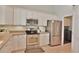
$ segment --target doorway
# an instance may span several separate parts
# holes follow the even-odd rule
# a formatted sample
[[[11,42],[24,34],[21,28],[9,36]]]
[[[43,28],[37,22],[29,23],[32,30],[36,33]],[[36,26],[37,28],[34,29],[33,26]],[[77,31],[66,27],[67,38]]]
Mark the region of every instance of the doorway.
[[[64,44],[69,43],[73,42],[72,41],[72,16],[66,16],[68,17],[64,17]]]

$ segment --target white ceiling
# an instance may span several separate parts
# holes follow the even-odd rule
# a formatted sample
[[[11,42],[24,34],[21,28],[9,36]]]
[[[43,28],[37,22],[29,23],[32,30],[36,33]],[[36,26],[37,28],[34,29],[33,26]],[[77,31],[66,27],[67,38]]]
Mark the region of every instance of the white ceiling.
[[[43,12],[51,14],[61,15],[59,14],[63,15],[64,13],[68,13],[72,11],[72,5],[15,5],[15,7],[20,7],[32,10]]]

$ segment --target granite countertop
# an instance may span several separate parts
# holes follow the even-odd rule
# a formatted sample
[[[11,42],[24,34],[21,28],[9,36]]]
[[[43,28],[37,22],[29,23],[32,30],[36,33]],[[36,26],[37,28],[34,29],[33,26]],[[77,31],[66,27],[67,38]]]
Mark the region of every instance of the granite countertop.
[[[10,32],[10,34],[15,35],[22,35],[26,34],[25,30],[13,30],[8,32]]]
[[[12,32],[17,31],[17,32],[22,31],[26,31],[26,29],[13,29],[8,31]]]
[[[50,32],[40,32],[40,34],[45,34]]]

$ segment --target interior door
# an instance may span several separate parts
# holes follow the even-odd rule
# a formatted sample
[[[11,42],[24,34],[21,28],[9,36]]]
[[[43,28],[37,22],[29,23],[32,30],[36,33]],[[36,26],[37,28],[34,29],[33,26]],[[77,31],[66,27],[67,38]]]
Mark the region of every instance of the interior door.
[[[51,40],[51,45],[57,45],[61,44],[61,35],[62,25],[62,21],[59,21],[55,20],[52,24],[52,34],[53,32]]]

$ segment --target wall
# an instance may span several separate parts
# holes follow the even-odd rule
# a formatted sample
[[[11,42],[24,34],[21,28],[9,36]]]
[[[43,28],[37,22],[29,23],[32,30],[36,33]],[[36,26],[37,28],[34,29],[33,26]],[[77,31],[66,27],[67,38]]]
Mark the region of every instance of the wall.
[[[52,20],[53,19],[58,20],[58,19],[57,15],[48,13],[43,12],[34,10],[28,9],[30,8],[25,8],[17,6],[13,6],[11,7],[17,8],[21,8],[26,10],[26,14],[27,18],[36,18],[37,20],[37,18],[41,20],[46,20],[47,19]],[[27,6],[27,5],[26,4],[26,6]]]
[[[58,17],[56,15],[44,13],[35,11],[33,11],[26,9],[27,17],[28,18],[33,18],[43,20],[58,20]]]
[[[68,16],[72,16],[73,17],[72,22],[72,43],[71,44],[72,48],[72,52],[79,52],[79,6],[74,6],[72,9],[72,11],[67,13],[66,12],[62,14],[64,15],[59,15],[59,18],[62,19],[63,23],[62,26],[63,26],[62,30],[62,34],[64,33],[64,17]],[[62,35],[62,44],[63,46],[63,40],[64,36]]]
[[[63,47],[64,41],[64,17],[68,16],[72,16],[73,14],[73,10],[71,5],[68,10],[67,8],[61,9],[62,12],[61,12],[57,15],[60,21],[61,19],[62,21],[62,38],[61,43]]]
[[[72,51],[75,52],[79,52],[79,6],[74,6],[73,9],[73,25],[72,30],[73,28],[72,37]]]

